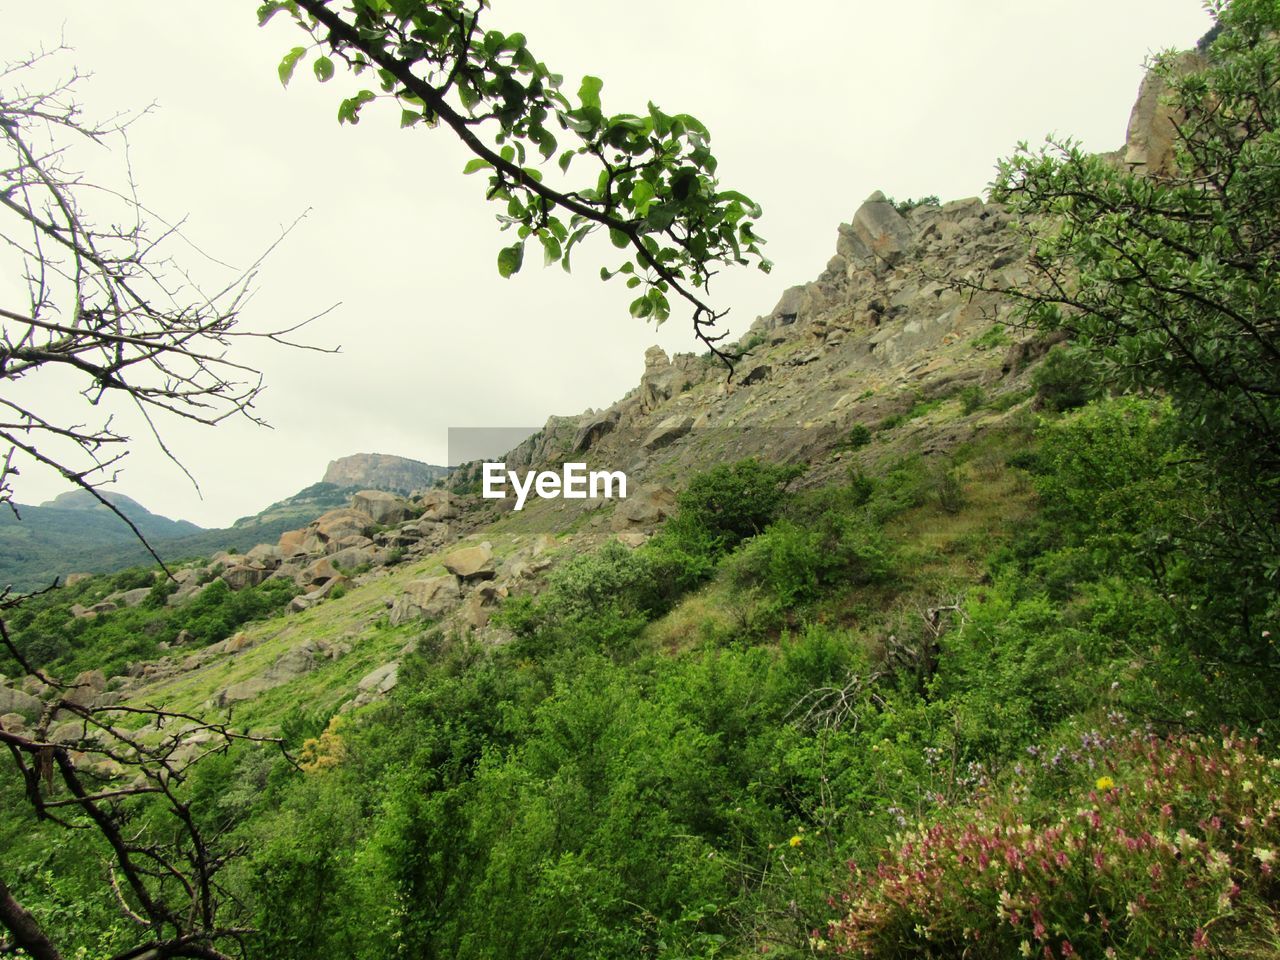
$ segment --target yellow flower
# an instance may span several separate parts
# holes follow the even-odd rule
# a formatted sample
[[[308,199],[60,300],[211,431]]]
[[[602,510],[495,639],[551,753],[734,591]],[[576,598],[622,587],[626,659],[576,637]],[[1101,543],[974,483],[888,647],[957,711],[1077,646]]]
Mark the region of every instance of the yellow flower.
[[[803,841],[803,837],[799,835],[793,835],[789,841],[789,845],[794,848],[800,846]]]
[[[1108,776],[1103,776],[1098,778],[1095,785],[1098,790],[1106,791],[1114,787],[1115,784],[1113,779]]]

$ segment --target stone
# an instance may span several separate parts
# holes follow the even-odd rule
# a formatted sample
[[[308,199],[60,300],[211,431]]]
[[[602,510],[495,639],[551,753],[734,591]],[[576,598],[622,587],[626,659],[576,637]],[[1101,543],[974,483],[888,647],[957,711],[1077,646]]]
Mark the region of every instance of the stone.
[[[739,380],[739,386],[750,386],[764,381],[772,371],[772,366],[768,364],[757,364],[749,369]]]
[[[912,232],[908,223],[880,191],[875,191],[858,209],[848,230],[841,230],[841,238],[848,237],[869,254],[891,265],[898,263],[911,246]],[[852,249],[848,252],[838,247],[838,252],[850,259],[854,259]]]
[[[233,703],[253,699],[272,688],[273,684],[264,677],[253,677],[230,685],[215,695],[214,702],[215,707],[224,707]]]
[[[456,518],[460,514],[452,494],[444,490],[430,490],[419,499],[421,507],[420,517],[424,521],[438,522]]]
[[[649,412],[681,392],[693,382],[695,378],[692,372],[683,366],[674,365],[661,347],[654,345],[647,350],[645,356],[645,371],[641,378],[640,391],[640,406],[642,412]]]
[[[641,488],[632,496],[623,501],[614,512],[611,522],[612,529],[616,532],[625,532],[637,527],[652,527],[675,512],[676,493],[666,486],[646,486]]]
[[[66,575],[63,581],[64,586],[68,587],[72,587],[92,578],[93,574],[82,572],[77,572]]]
[[[411,581],[406,585],[402,594],[393,601],[389,617],[390,625],[395,626],[417,619],[437,619],[442,616],[457,603],[460,597],[457,580],[452,576],[438,576],[431,578]]]
[[[146,600],[151,593],[151,588],[147,587],[111,594],[106,600],[127,608],[136,607]]]
[[[619,542],[631,549],[637,548],[647,542],[649,538],[647,534],[639,532],[624,532],[616,533],[615,539]]]
[[[315,520],[308,528],[323,543],[351,535],[367,536],[371,531],[373,523],[365,513],[348,508],[340,508],[326,512]]]
[[[23,715],[15,712],[8,712],[0,716],[0,729],[7,730],[11,732],[19,733],[25,730],[27,721]]]
[[[307,530],[302,529],[283,532],[280,537],[277,548],[281,557],[286,558],[296,556],[305,553],[304,544],[308,536]]]
[[[307,641],[280,655],[263,676],[274,683],[280,684],[313,671],[317,664],[318,645],[312,641]]]
[[[0,687],[0,714],[22,714],[29,720],[33,721],[39,718],[44,706],[43,702],[36,697],[18,690],[8,687]]]
[[[327,559],[334,568],[344,571],[351,572],[367,565],[371,566],[376,560],[376,550],[366,547],[357,547],[353,546],[341,550],[328,556]]]
[[[572,452],[584,452],[594,445],[603,437],[614,430],[618,423],[621,413],[615,408],[587,420],[576,434],[571,447]]]
[[[674,415],[663,420],[644,440],[642,446],[647,450],[656,450],[666,446],[685,436],[692,428],[695,418],[685,415]]]
[[[283,558],[281,549],[277,545],[267,544],[259,544],[250,550],[245,556],[246,561],[254,565],[261,566],[273,569],[279,566]]]
[[[52,688],[38,677],[29,675],[23,678],[21,686],[22,691],[34,697],[40,698],[44,698],[51,692]]]
[[[446,555],[442,561],[446,570],[463,580],[478,578],[492,578],[496,572],[491,543],[485,542],[478,545],[457,549]]]
[[[72,682],[69,689],[63,693],[63,699],[69,702],[80,706],[89,707],[106,689],[107,683],[106,678],[102,671],[97,669],[83,672],[76,676]]]
[[[271,571],[263,567],[240,564],[228,568],[219,576],[233,592],[256,586],[265,581],[269,576]]]
[[[405,500],[387,492],[376,490],[362,490],[353,495],[351,502],[351,509],[366,515],[377,525],[392,525],[411,518],[414,514],[412,509]]]
[[[371,692],[375,694],[385,694],[395,687],[398,681],[399,662],[393,661],[374,670],[363,677],[357,684],[357,689],[362,692]]]
[[[304,568],[299,574],[296,581],[300,586],[307,587],[321,586],[327,582],[341,575],[340,571],[335,568],[329,557],[321,557]]]

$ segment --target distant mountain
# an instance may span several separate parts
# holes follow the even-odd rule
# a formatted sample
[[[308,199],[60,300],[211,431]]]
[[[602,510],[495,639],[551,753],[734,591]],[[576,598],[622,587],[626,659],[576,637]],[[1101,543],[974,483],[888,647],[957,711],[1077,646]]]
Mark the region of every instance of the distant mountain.
[[[351,495],[361,489],[375,489],[405,494],[428,487],[449,473],[448,469],[405,458],[381,454],[358,454],[330,462],[324,480],[270,505],[258,513],[238,519],[230,528],[204,529],[195,524],[153,514],[130,497],[115,492],[103,495],[122,511],[166,561],[208,556],[222,550],[245,551],[260,543],[275,543],[284,531],[300,528],[326,511],[349,505]],[[0,512],[0,589],[7,585],[22,591],[38,589],[72,572],[107,573],[155,561],[121,519],[84,490],[72,490],[40,505],[18,505],[21,522],[9,511]]]
[[[36,589],[51,582],[54,577],[81,570],[107,570],[149,561],[149,556],[128,527],[112,511],[84,491],[75,489],[41,505],[17,505],[21,521],[8,510],[0,511],[0,585],[10,585],[19,590]],[[202,534],[202,528],[188,521],[171,519],[154,514],[124,494],[104,493],[104,497],[119,509],[154,546]]]
[[[321,482],[342,486],[379,490],[396,493],[407,494],[430,487],[449,473],[448,468],[401,457],[376,453],[372,454],[357,454],[341,458],[330,463]]]

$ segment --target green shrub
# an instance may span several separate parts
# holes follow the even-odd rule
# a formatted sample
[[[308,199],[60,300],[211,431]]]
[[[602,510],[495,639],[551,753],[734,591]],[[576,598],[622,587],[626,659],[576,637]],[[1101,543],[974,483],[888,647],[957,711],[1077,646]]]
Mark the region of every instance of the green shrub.
[[[872,439],[872,432],[865,424],[858,423],[851,428],[847,436],[845,444],[849,449],[858,449],[870,443]]]
[[[766,464],[754,459],[748,459],[732,464],[721,465],[695,476],[678,498],[676,515],[667,525],[666,532],[690,553],[705,552],[718,557],[731,550],[744,540],[761,532],[776,515],[785,497],[786,486],[805,471],[803,466]]]
[[[978,384],[971,384],[960,391],[959,396],[962,412],[966,415],[970,415],[983,406],[986,401],[985,390]]]
[[[1096,375],[1091,367],[1088,355],[1068,345],[1058,345],[1053,348],[1032,374],[1032,382],[1041,407],[1053,411],[1062,412],[1083,406],[1100,394]]]

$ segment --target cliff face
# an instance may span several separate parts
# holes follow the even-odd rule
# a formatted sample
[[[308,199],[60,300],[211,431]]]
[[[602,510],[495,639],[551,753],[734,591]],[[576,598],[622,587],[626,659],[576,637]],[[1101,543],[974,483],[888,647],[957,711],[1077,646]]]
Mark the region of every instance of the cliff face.
[[[397,456],[381,454],[355,454],[330,462],[321,482],[343,487],[355,487],[408,494],[431,486],[448,472],[447,468]]]

